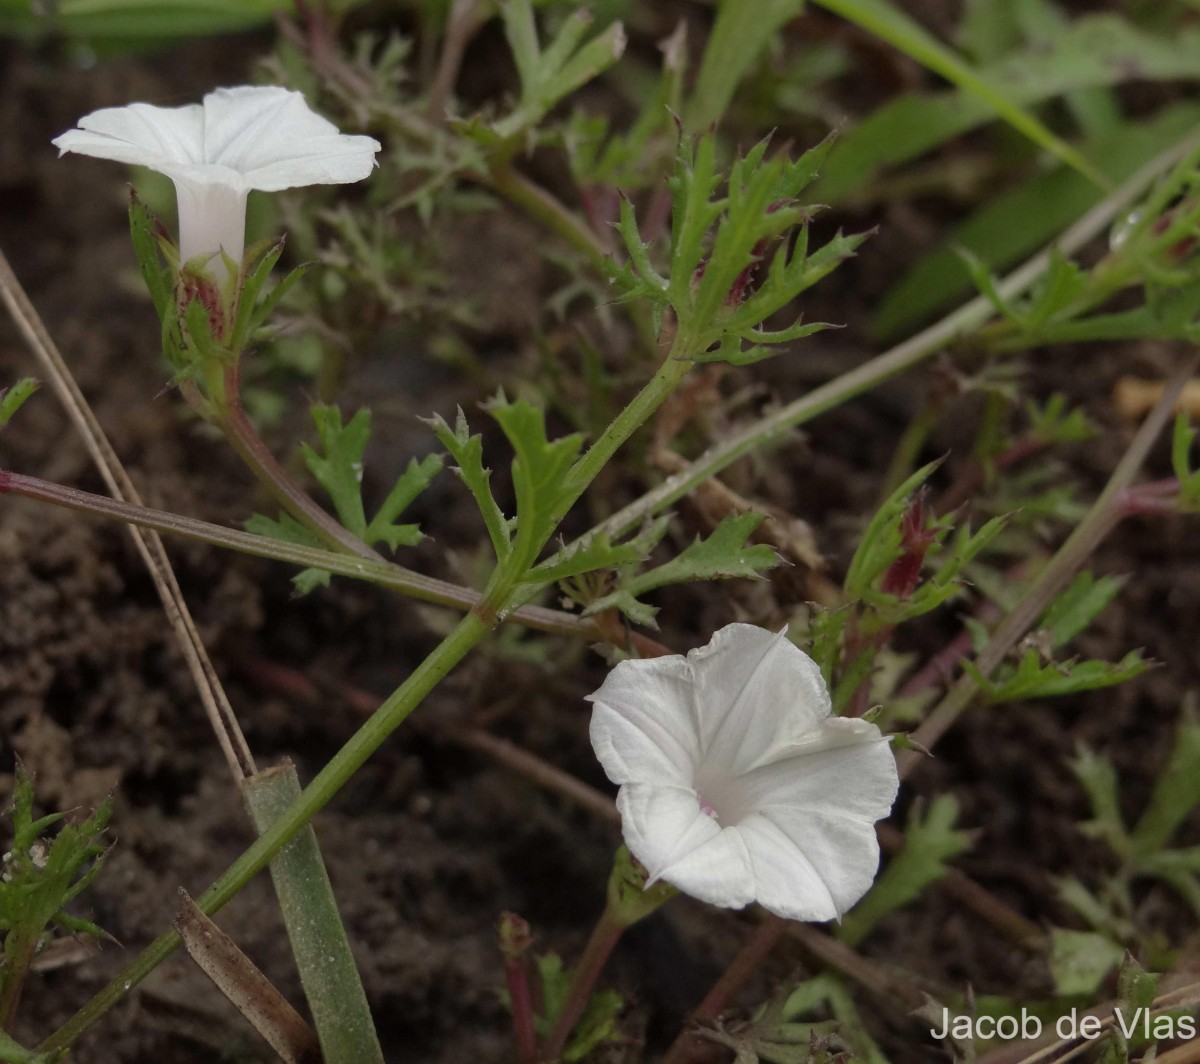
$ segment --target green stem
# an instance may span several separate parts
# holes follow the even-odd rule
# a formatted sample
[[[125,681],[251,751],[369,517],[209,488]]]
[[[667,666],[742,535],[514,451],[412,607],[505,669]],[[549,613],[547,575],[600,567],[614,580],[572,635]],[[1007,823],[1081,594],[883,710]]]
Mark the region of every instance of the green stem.
[[[317,812],[321,810],[438,683],[489,633],[491,627],[474,611],[466,615],[446,637],[333,758],[293,803],[230,867],[196,902],[205,915],[212,915],[228,902]],[[62,1052],[178,947],[180,939],[176,932],[168,932],[154,941],[73,1017],[39,1047],[42,1052]]]
[[[168,512],[143,507],[20,474],[0,472],[0,493],[6,492],[149,529],[301,567],[323,569],[340,576],[363,580],[421,601],[457,609],[471,609],[480,604],[481,596],[477,591],[433,578],[391,563],[366,560],[225,527]],[[568,612],[525,605],[509,614],[507,619],[544,632],[621,642],[618,632],[605,627],[598,618],[583,618]]]
[[[38,942],[45,927],[37,927],[31,931],[28,927],[16,926],[5,935],[3,951],[3,969],[0,973],[0,1032],[10,1031],[15,1018],[26,976],[37,952]]]
[[[974,664],[985,678],[1000,665],[1011,650],[1045,611],[1099,544],[1124,516],[1121,507],[1115,504],[1136,475],[1147,454],[1166,423],[1184,385],[1200,362],[1200,352],[1196,352],[1179,365],[1165,386],[1162,396],[1132,441],[1103,490],[1079,524],[1055,554],[1026,593],[993,632]],[[924,749],[930,749],[969,706],[978,694],[978,688],[970,676],[963,675],[911,736]],[[896,752],[902,780],[912,771],[924,755],[910,749]]]
[[[317,812],[321,810],[426,696],[507,614],[519,596],[527,593],[520,583],[532,559],[514,555],[496,571],[485,595],[395,692],[379,708],[331,760],[292,805],[234,863],[195,903],[208,916],[228,902]],[[564,514],[623,443],[648,419],[688,372],[690,361],[668,357],[648,384],[618,416],[572,470],[572,490],[561,508]],[[158,938],[71,1019],[43,1043],[41,1050],[54,1053],[65,1049],[178,947],[181,938],[173,931]],[[677,336],[673,351],[686,343]]]

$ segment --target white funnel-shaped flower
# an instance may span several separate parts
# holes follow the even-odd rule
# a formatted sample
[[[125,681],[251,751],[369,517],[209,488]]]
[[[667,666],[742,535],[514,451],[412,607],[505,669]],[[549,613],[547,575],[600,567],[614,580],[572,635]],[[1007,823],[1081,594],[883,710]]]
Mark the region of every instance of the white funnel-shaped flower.
[[[898,790],[897,771],[889,743],[873,723],[830,716],[830,698],[816,663],[785,637],[747,624],[728,624],[708,644],[686,655],[620,662],[592,696],[591,744],[610,779],[621,786],[617,799],[627,848],[648,869],[651,883],[661,879],[702,900],[729,908],[756,901],[775,914],[797,920],[827,920],[840,917],[867,891],[878,868],[879,850],[873,823],[889,814]]]
[[[170,109],[142,103],[98,110],[80,119],[78,127],[52,140],[61,153],[73,152],[150,168],[172,178],[178,195],[180,260],[223,252],[238,263],[244,253],[246,204],[249,190],[274,191],[314,184],[356,182],[370,175],[380,144],[371,137],[341,134],[333,124],[311,111],[300,93],[277,87],[220,88],[206,95],[203,102]],[[219,275],[224,273],[219,257],[210,265]]]

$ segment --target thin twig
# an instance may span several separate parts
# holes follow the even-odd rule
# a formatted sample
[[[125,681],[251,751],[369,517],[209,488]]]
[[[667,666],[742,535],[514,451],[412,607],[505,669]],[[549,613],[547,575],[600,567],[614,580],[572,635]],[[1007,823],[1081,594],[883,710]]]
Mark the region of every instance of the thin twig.
[[[129,532],[155,584],[165,612],[175,632],[193,680],[231,772],[237,781],[257,771],[253,758],[219,678],[199,635],[158,533],[129,526]],[[2,251],[0,251],[0,295],[21,333],[45,371],[114,499],[140,506],[142,501],[69,369]]]
[[[347,554],[292,543],[114,499],[32,477],[0,470],[0,491],[123,522],[156,533],[166,533],[255,556],[308,568],[320,569],[349,578],[366,581],[427,603],[467,610],[478,604],[481,596],[477,591],[427,576],[389,562],[377,562]],[[534,606],[516,608],[506,619],[537,630],[614,642],[622,646],[626,639],[618,624],[606,624],[603,618],[586,618],[563,611]]]

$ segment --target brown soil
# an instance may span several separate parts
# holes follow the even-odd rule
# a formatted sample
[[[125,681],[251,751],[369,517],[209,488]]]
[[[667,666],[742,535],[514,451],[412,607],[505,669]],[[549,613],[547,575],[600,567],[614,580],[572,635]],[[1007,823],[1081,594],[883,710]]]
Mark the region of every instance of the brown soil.
[[[180,886],[198,895],[252,838],[151,585],[123,529],[6,497],[0,511],[0,772],[11,773],[14,751],[35,771],[45,808],[90,807],[112,790],[114,853],[81,909],[119,940],[34,976],[17,1035],[32,1042],[62,1021],[171,921]],[[511,1058],[494,929],[501,910],[519,911],[535,928],[540,948],[576,957],[601,904],[615,831],[420,723],[400,730],[315,823],[390,1060],[454,1064]],[[136,99],[193,100],[213,85],[240,81],[264,41],[245,37],[169,55],[75,69],[54,53],[0,44],[0,241],[149,503],[234,525],[261,499],[228,448],[198,429],[164,385],[152,308],[138,293],[124,219],[120,168],[80,158],[58,163],[48,140],[92,108]],[[1074,925],[1050,877],[1100,875],[1107,857],[1074,826],[1088,814],[1084,795],[1065,765],[1081,741],[1115,759],[1134,816],[1166,756],[1185,693],[1194,688],[1200,557],[1189,523],[1175,519],[1132,524],[1104,546],[1095,568],[1133,578],[1079,652],[1114,659],[1136,645],[1166,664],[1135,683],[1086,697],[972,713],[914,778],[906,797],[954,793],[978,839],[960,867],[1035,922]],[[445,616],[347,583],[296,601],[284,570],[178,541],[168,544],[182,585],[260,761],[290,755],[310,779],[362,719],[340,686],[386,694],[432,645]],[[479,720],[595,786],[607,787],[587,744],[585,694],[597,685],[603,664],[583,646],[525,635],[480,651],[419,710],[427,722]],[[906,379],[822,420],[760,468],[733,470],[730,480],[811,523],[837,574],[923,383]],[[267,1060],[261,1044],[188,962],[173,958],[76,1047],[79,1063]],[[660,1049],[748,932],[749,918],[678,900],[626,938],[608,978],[630,995],[627,1034]],[[1016,995],[1047,991],[1048,973],[936,889],[873,936],[866,951],[937,986]],[[789,397],[864,355],[862,301],[904,263],[905,220],[884,218],[883,260],[870,253],[829,280],[822,317],[852,324],[766,374],[772,394]],[[1068,458],[1091,488],[1102,482],[1125,438],[1110,409],[1110,386],[1121,371],[1161,372],[1170,352],[1061,351],[1029,376],[1034,393],[1064,389],[1109,431]],[[411,374],[377,361],[350,381],[351,400],[376,399],[381,447],[428,448],[411,415],[468,403],[460,382],[440,372]],[[102,491],[82,447],[47,390],[0,437],[0,467]],[[682,591],[663,601],[663,640],[682,650],[739,614],[767,616],[799,604],[803,590],[780,583]],[[268,882],[261,877],[221,913],[220,923],[291,999],[302,1000]],[[498,253],[528,272],[491,291],[499,352],[526,313],[511,308],[543,285],[538,233],[497,231]],[[425,523],[441,545],[469,548],[475,524],[449,477],[426,506]],[[933,1059],[918,1022],[879,1010],[873,1028],[895,1062]],[[1194,917],[1157,886],[1138,898],[1140,915],[1179,946],[1195,931]],[[0,321],[0,385],[36,370],[15,329]],[[291,668],[319,685],[319,705],[283,691],[268,666]],[[787,946],[772,959],[759,990],[811,963]],[[946,434],[930,450],[963,446],[974,413],[964,406]],[[957,629],[950,616],[906,650],[933,651]],[[306,397],[300,388],[286,398],[300,411]]]

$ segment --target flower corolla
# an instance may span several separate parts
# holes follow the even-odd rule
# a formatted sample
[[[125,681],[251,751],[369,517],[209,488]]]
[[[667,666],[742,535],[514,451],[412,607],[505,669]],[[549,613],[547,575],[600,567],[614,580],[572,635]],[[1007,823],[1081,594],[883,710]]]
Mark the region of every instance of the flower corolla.
[[[73,152],[145,167],[167,175],[174,183],[178,197],[180,259],[183,263],[199,255],[217,256],[221,251],[239,263],[244,252],[247,193],[252,190],[275,191],[314,184],[355,182],[369,176],[381,144],[369,136],[341,134],[332,123],[310,110],[302,94],[279,87],[240,86],[208,92],[202,103],[170,108],[141,103],[98,110],[80,119],[78,127],[53,139],[61,154]],[[212,267],[223,275],[219,257]]]
[[[688,654],[619,662],[590,700],[594,705],[590,731],[593,747],[609,778],[620,787],[617,799],[626,845],[649,872],[649,883],[662,880],[699,899],[719,906],[740,907],[755,901],[777,915],[796,920],[821,921],[840,917],[867,891],[878,869],[879,851],[874,822],[889,814],[898,790],[897,770],[889,742],[872,722],[831,716],[830,696],[816,663],[785,637],[748,624],[731,624],[720,630],[707,645]]]

